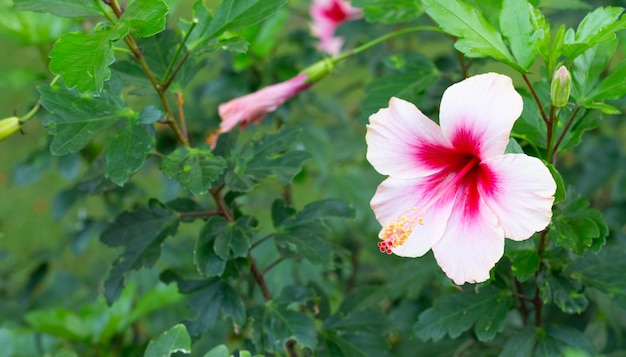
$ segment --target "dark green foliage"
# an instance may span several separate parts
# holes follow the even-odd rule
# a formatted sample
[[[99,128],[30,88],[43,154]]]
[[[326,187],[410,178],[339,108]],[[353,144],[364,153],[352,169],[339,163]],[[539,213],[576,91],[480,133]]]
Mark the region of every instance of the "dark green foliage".
[[[155,264],[161,253],[161,247],[165,239],[176,232],[178,225],[178,217],[172,211],[156,200],[150,200],[148,208],[139,208],[133,211],[120,214],[104,231],[101,236],[101,242],[113,247],[124,246],[124,252],[114,261],[113,266],[105,283],[105,295],[109,304],[117,300],[123,288],[127,274],[132,270],[137,270],[143,267],[150,267]]]

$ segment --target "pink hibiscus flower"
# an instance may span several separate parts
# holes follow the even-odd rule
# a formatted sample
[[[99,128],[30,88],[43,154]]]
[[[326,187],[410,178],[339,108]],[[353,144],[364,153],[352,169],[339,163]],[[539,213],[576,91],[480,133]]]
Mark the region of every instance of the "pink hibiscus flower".
[[[551,219],[556,185],[548,169],[539,159],[522,154],[504,154],[514,122],[520,116],[523,106],[522,98],[515,90],[509,77],[493,73],[471,77],[448,88],[443,95],[440,107],[440,126],[426,117],[411,103],[395,98],[390,99],[389,106],[372,115],[367,130],[367,159],[378,172],[389,177],[381,183],[371,201],[376,217],[383,227],[380,233],[379,251],[406,257],[419,257],[432,249],[437,262],[444,272],[457,284],[482,282],[489,278],[489,272],[503,255],[505,237],[517,241],[524,240],[546,227]]]
[[[222,120],[220,124],[220,132],[222,133],[230,131],[237,125],[244,127],[252,123],[258,123],[269,113],[274,111],[278,107],[297,94],[311,86],[312,82],[307,82],[308,74],[303,73],[298,75],[291,79],[277,84],[271,85],[253,93],[240,97],[234,99],[218,106],[218,113]]]
[[[313,0],[310,10],[310,14],[313,21],[311,28],[312,35],[320,40],[317,48],[333,56],[335,56],[339,54],[344,41],[343,38],[334,36],[336,29],[345,22],[358,18],[363,15],[361,10],[351,6],[349,2],[344,0]]]

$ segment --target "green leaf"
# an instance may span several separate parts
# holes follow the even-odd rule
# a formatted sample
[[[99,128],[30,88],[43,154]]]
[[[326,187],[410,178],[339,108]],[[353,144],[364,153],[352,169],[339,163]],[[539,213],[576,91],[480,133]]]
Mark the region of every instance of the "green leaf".
[[[129,33],[138,38],[142,38],[151,36],[163,30],[166,25],[166,16],[169,10],[168,4],[163,0],[131,0],[128,4],[119,22],[121,24],[128,23]]]
[[[225,179],[227,187],[233,191],[242,192],[250,191],[259,180],[268,177],[274,177],[283,184],[289,184],[301,169],[304,163],[310,156],[307,152],[291,149],[293,145],[298,139],[303,130],[297,128],[285,127],[276,134],[265,134],[259,139],[246,144],[234,159],[235,165],[233,171],[227,172]]]
[[[626,83],[623,82],[626,75],[626,60],[623,60],[588,96],[593,100],[598,101],[610,99],[616,99],[624,97],[626,94]]]
[[[573,278],[582,281],[586,286],[596,288],[614,297],[620,297],[619,301],[622,307],[626,306],[624,303],[626,296],[626,281],[623,273],[626,268],[626,262],[623,258],[626,252],[624,248],[616,246],[608,246],[597,254],[587,252],[581,257],[577,259],[567,266],[563,273]]]
[[[167,283],[176,282],[180,293],[188,295],[189,300],[188,304],[190,308],[196,311],[197,315],[194,320],[188,326],[190,332],[193,336],[197,336],[203,333],[217,322],[219,317],[225,318],[230,317],[238,326],[243,326],[246,321],[246,309],[239,293],[235,290],[227,283],[217,278],[212,278],[204,280],[187,280],[170,271],[165,271],[161,276],[161,280]]]
[[[176,232],[178,224],[178,218],[172,211],[156,200],[150,200],[148,208],[138,208],[131,212],[125,212],[116,217],[115,221],[109,225],[101,235],[101,241],[109,246],[116,247],[120,246],[125,248],[124,252],[114,261],[113,266],[104,284],[106,301],[110,304],[118,298],[123,287],[126,274],[130,271],[145,267],[151,267],[159,258],[161,246],[168,235],[172,235]]]
[[[53,74],[62,75],[66,85],[71,88],[76,88],[81,92],[89,92],[100,93],[105,81],[112,75],[109,67],[115,60],[113,42],[119,39],[124,35],[123,31],[114,31],[110,29],[100,31],[88,34],[78,32],[74,32],[63,35],[55,44],[49,55],[50,59],[49,68]]]
[[[350,3],[356,7],[363,8],[364,14],[367,21],[372,22],[378,22],[390,24],[405,22],[418,18],[424,11],[423,7],[418,0],[398,0],[394,1],[382,0],[354,0]]]
[[[547,273],[544,278],[543,284],[540,287],[540,295],[544,303],[552,302],[560,309],[564,312],[570,314],[580,314],[586,310],[588,306],[588,301],[582,292],[582,284],[578,281],[569,280],[561,275],[556,275],[551,273]]]
[[[211,12],[204,6],[202,0],[195,2],[194,9],[194,18],[198,20],[198,24],[191,34],[187,46],[190,51],[194,51],[200,49],[204,46],[208,45],[210,41],[220,36],[223,32],[253,25],[264,20],[274,14],[278,9],[286,4],[287,0],[225,0],[221,1],[213,18]],[[190,22],[183,21],[179,21],[179,26],[185,34],[190,26]]]
[[[128,108],[121,108],[100,98],[87,95],[81,95],[57,85],[53,87],[43,86],[38,87],[41,97],[41,104],[50,112],[44,119],[44,123],[48,128],[49,133],[54,136],[50,148],[51,152],[55,155],[64,155],[81,150],[97,135],[115,124],[123,118],[132,118],[135,114]]]
[[[276,244],[280,247],[285,248],[300,255],[314,264],[330,267],[332,266],[332,250],[328,245],[321,237],[326,234],[329,230],[325,222],[328,218],[353,218],[355,213],[354,210],[342,201],[331,199],[314,202],[304,207],[304,209],[293,217],[287,218],[282,221],[280,226],[276,227],[277,231],[275,235]],[[276,212],[282,206],[275,203],[272,208],[273,208],[272,216],[276,217],[285,214]]]
[[[376,78],[365,88],[366,97],[360,104],[361,115],[360,119],[364,124],[370,115],[382,108],[387,107],[391,97],[395,97],[406,100],[417,105],[421,102],[421,98],[427,89],[431,87],[440,77],[440,74],[432,62],[424,56],[418,55],[410,55],[405,58],[397,56],[393,57],[395,73],[390,75]]]
[[[512,305],[513,300],[509,293],[491,286],[483,287],[478,293],[471,292],[455,293],[442,296],[435,301],[434,306],[421,313],[418,320],[413,329],[413,335],[423,340],[431,339],[436,342],[440,340],[447,334],[453,339],[474,326],[474,331],[479,341],[488,341],[494,338],[496,334],[502,330],[506,321],[506,317]]]
[[[563,326],[550,326],[544,330],[537,330],[537,341],[535,347],[535,356],[561,356],[565,355],[564,352],[573,348],[580,351],[586,352],[587,354],[594,353],[594,348],[583,333],[571,327]]]
[[[367,309],[363,310],[355,310],[346,315],[339,314],[331,316],[324,321],[324,327],[322,335],[323,340],[322,344],[325,350],[320,355],[334,355],[338,352],[343,356],[367,357],[372,356],[380,357],[389,356],[390,346],[384,335],[390,323],[386,315],[377,309]],[[329,351],[338,351],[334,354]]]
[[[191,354],[191,340],[186,328],[181,324],[177,324],[167,331],[163,332],[156,340],[150,341],[144,353],[144,357],[168,357],[173,353],[179,352],[187,354]]]
[[[282,304],[276,304],[272,302],[268,302],[265,307],[256,307],[250,312],[253,319],[252,325],[255,343],[259,349],[272,353],[284,354],[284,344],[291,339],[295,339],[299,345],[313,349],[317,346],[317,335],[314,320],[310,317],[300,312],[288,309]]]
[[[504,0],[502,4],[502,9],[500,17],[500,26],[503,36],[508,43],[517,62],[522,68],[527,69],[532,65],[535,59],[537,52],[535,48],[540,37],[543,36],[543,28],[535,33],[531,19],[533,9],[527,0]]]
[[[75,313],[66,309],[58,308],[57,309],[37,310],[31,311],[25,315],[25,319],[32,328],[39,332],[45,333],[71,340],[86,340],[89,336],[91,332],[83,319]]]
[[[597,251],[604,244],[605,238],[608,234],[608,228],[600,211],[589,207],[589,202],[585,199],[581,197],[575,197],[573,193],[568,196],[567,200],[557,205],[557,209],[550,225],[547,237],[556,245],[570,250],[581,256],[587,249],[592,248]]]
[[[563,48],[563,55],[569,59],[573,59],[584,52],[589,48],[597,44],[609,41],[615,39],[615,32],[619,31],[626,28],[626,18],[620,17],[624,9],[619,7],[600,7],[595,10],[587,14],[580,23],[575,33],[572,29],[568,30],[565,35],[565,42]]]
[[[561,175],[559,172],[552,164],[544,162],[549,170],[556,184],[555,200],[554,203],[558,203],[566,198],[566,193],[565,184]]]
[[[279,8],[285,5],[288,2],[285,0],[223,0],[220,3],[213,19],[207,30],[206,37],[213,38],[219,35],[224,31],[253,25],[265,19],[271,15]]]
[[[74,17],[97,16],[102,15],[93,1],[77,0],[12,0],[16,9],[22,11],[45,12],[64,17]]]
[[[206,149],[198,148],[181,147],[161,160],[161,168],[166,176],[171,178],[175,177],[182,187],[186,188],[194,195],[202,195],[207,193],[212,184],[222,173],[226,166],[224,159],[220,157],[214,157],[211,151]]]
[[[154,138],[137,119],[127,119],[127,121],[117,134],[112,140],[106,155],[106,176],[117,185],[122,186],[126,183],[131,175],[139,170],[145,162],[148,155],[152,152],[154,144]]]
[[[534,348],[536,343],[537,334],[535,326],[527,326],[508,339],[505,344],[499,356],[500,357],[533,357]]]
[[[506,252],[507,257],[511,260],[512,267],[511,268],[516,278],[521,282],[525,281],[535,274],[535,272],[539,269],[540,261],[538,256],[536,250],[533,249],[529,250],[515,250]]]
[[[501,36],[487,21],[477,10],[459,0],[423,0],[427,13],[439,24],[443,31],[458,38],[455,44],[455,48],[469,57],[491,57],[511,66],[524,74],[525,69],[519,66],[516,61],[510,53]]]
[[[248,216],[239,217],[236,222],[227,222],[223,217],[212,217],[208,219],[201,232],[196,249],[196,263],[201,273],[209,275],[219,275],[214,273],[219,271],[217,263],[226,261],[233,258],[241,258],[247,256],[250,245],[250,241],[256,230],[256,220]],[[215,262],[215,254],[219,259]]]
[[[231,355],[227,346],[225,345],[218,345],[207,352],[203,357],[230,357]],[[241,350],[240,353],[241,355]]]
[[[591,91],[597,84],[601,76],[606,70],[608,63],[615,53],[618,43],[617,39],[591,47],[573,61],[572,70],[572,96],[576,99],[578,103],[585,103],[589,101]]]

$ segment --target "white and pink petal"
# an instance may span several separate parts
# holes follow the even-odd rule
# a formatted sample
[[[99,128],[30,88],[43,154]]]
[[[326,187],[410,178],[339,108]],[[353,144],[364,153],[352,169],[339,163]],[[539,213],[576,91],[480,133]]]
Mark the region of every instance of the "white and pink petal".
[[[475,193],[460,191],[442,237],[432,248],[436,261],[449,278],[453,280],[455,284],[460,285],[467,283],[479,283],[489,279],[491,270],[502,256],[504,251],[504,235],[496,217],[479,197],[474,197]],[[467,202],[468,199],[473,200],[477,198],[478,202]]]
[[[435,183],[429,180],[433,178],[403,179],[391,177],[382,182],[371,201],[371,205],[377,219],[383,227],[380,234],[380,239],[387,239],[385,232],[388,228],[410,222],[408,237],[402,244],[390,249],[394,254],[406,257],[418,257],[424,255],[441,237],[445,229],[454,204],[454,193],[444,192],[438,192]]]
[[[487,73],[468,78],[449,87],[443,94],[440,107],[440,125],[446,139],[455,148],[462,151],[470,152],[483,160],[494,156],[503,154],[509,139],[510,133],[514,123],[522,113],[523,103],[521,96],[515,89],[510,77],[495,73]]]
[[[539,159],[522,154],[506,154],[483,161],[482,165],[493,174],[494,179],[491,185],[479,185],[482,198],[494,213],[503,229],[506,237],[515,240],[524,240],[529,238],[536,232],[543,230],[551,221],[556,184],[548,169]]]
[[[366,141],[368,146],[366,155],[368,160],[379,173],[400,178],[417,177],[423,177],[439,171],[443,168],[439,159],[444,154],[446,142],[438,125],[424,115],[412,104],[399,98],[390,98],[389,107],[382,109],[370,116],[370,122],[367,127]]]

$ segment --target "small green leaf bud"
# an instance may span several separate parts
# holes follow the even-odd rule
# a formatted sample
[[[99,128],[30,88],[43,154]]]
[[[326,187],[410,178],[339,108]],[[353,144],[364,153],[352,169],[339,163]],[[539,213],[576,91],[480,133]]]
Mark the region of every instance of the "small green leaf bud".
[[[554,74],[551,85],[551,97],[552,105],[557,108],[561,108],[566,106],[569,100],[571,89],[571,76],[569,72],[565,66],[561,66]]]
[[[4,140],[6,138],[11,135],[20,130],[21,125],[18,118],[14,116],[15,117],[11,117],[0,120],[0,141]]]

